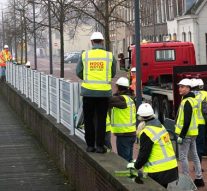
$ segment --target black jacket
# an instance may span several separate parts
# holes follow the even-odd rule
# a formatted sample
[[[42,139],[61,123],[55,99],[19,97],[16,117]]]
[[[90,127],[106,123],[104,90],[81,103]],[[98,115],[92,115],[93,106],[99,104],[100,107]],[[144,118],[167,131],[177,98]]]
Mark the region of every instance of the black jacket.
[[[135,163],[135,168],[137,169],[141,169],[148,160],[148,159],[150,156],[153,146],[153,141],[144,133],[143,132],[140,138],[140,146],[139,153],[137,159]],[[178,169],[177,167],[172,169],[160,172],[152,173],[148,173],[148,176],[155,180],[156,181],[163,186],[178,179]],[[147,121],[146,122],[147,124],[151,124],[153,125],[161,128],[161,124],[160,121],[154,118]]]

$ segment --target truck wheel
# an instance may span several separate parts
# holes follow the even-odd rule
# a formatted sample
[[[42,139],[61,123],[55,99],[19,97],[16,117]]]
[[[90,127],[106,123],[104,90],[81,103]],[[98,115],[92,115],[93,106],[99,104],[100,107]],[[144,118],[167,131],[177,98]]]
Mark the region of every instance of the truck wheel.
[[[152,101],[152,106],[154,110],[154,112],[157,118],[159,119],[160,115],[159,116],[160,113],[159,100],[157,96],[155,96]]]
[[[170,111],[169,104],[167,99],[163,99],[162,104],[162,121],[164,122],[166,118],[170,118]]]

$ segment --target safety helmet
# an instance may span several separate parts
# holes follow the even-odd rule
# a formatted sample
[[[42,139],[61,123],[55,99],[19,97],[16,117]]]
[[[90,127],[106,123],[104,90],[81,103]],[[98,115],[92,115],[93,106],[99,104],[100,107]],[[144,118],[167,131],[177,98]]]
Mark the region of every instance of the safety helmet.
[[[116,81],[116,85],[122,86],[129,87],[129,80],[125,77],[121,77]]]
[[[131,70],[131,72],[136,72],[136,67],[132,67]]]
[[[191,81],[191,87],[193,88],[198,86],[198,79],[194,78],[192,78]]]
[[[30,63],[30,61],[27,61],[25,65],[26,66],[30,67],[28,66],[32,65]]]
[[[140,105],[138,109],[137,114],[142,117],[148,117],[154,115],[154,112],[152,106],[148,103],[144,103]]]
[[[198,86],[204,86],[204,83],[202,79],[197,79],[197,82]]]
[[[8,49],[10,47],[8,45],[4,45],[4,49]]]
[[[101,32],[95,32],[91,35],[90,40],[104,40],[104,38]]]
[[[192,81],[190,79],[186,78],[184,79],[182,79],[178,84],[178,85],[182,85],[192,87]]]

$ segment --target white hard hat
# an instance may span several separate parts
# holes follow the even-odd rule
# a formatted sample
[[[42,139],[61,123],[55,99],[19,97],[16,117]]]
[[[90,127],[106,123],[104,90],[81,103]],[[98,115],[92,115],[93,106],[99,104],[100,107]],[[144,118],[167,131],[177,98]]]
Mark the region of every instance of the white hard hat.
[[[148,117],[154,115],[154,112],[152,106],[148,103],[144,103],[140,105],[138,109],[137,114],[142,117]]]
[[[101,32],[95,32],[91,35],[90,40],[104,40],[104,38]]]
[[[122,86],[129,87],[129,80],[125,77],[120,77],[116,82],[116,84]]]
[[[31,66],[30,61],[27,61],[25,65],[26,66],[30,66],[30,64]]]
[[[131,72],[136,72],[136,67],[132,67],[131,70]]]
[[[192,89],[193,87],[197,87],[198,85],[198,79],[194,78],[192,78],[191,81],[191,85]]]
[[[4,49],[8,49],[10,47],[8,45],[4,45]]]
[[[192,87],[192,81],[190,79],[186,78],[184,79],[183,79],[177,84],[180,85],[188,86]]]
[[[197,79],[197,82],[198,86],[204,86],[204,83],[202,79]]]

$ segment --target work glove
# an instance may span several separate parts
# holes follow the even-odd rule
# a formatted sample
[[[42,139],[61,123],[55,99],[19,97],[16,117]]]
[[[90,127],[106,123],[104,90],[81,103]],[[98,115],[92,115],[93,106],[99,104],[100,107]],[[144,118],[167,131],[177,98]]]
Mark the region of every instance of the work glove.
[[[182,144],[183,142],[183,140],[180,136],[179,138],[178,136],[177,141],[178,144]]]
[[[134,164],[134,162],[131,162],[127,164],[127,169],[135,169]]]

